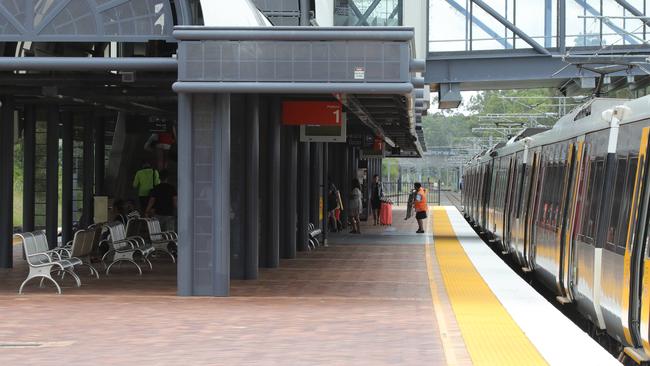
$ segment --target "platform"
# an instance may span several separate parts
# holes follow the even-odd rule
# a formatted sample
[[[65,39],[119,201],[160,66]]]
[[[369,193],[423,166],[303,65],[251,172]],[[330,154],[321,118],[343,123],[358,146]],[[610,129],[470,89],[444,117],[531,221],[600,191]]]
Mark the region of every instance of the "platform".
[[[77,363],[92,359],[94,364],[121,364],[264,365],[306,365],[325,364],[348,365],[442,365],[619,364],[613,358],[516,275],[479,239],[454,207],[439,207],[431,210],[433,234],[415,234],[415,221],[403,221],[403,212],[396,208],[393,226],[362,226],[363,235],[331,234],[328,247],[298,254],[299,258],[282,260],[279,268],[262,270],[258,281],[233,281],[229,298],[193,297],[176,297],[175,268],[164,261],[154,262],[154,270],[138,278],[125,266],[109,277],[93,280],[83,276],[84,286],[75,289],[67,282],[60,297],[50,288],[28,287],[25,295],[17,296],[16,291],[27,269],[20,266],[20,249],[15,247],[16,268],[0,274],[0,358],[8,365]],[[214,319],[209,324],[198,319]]]

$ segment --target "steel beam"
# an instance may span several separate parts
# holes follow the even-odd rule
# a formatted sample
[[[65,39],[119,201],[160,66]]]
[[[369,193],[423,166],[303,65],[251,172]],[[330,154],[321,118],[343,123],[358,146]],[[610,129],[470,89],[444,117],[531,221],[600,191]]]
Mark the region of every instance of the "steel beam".
[[[635,7],[626,0],[615,0],[615,1],[631,14],[637,17],[641,17],[638,19],[640,20],[648,26],[650,26],[650,18],[646,17],[646,15],[640,10]]]
[[[472,23],[475,24],[495,40],[501,44],[504,48],[508,49],[512,49],[514,47],[507,40],[483,22],[479,19],[475,17],[471,17]],[[470,18],[470,15],[466,8],[454,0],[446,0],[447,3],[462,14],[467,18]]]
[[[414,35],[414,27],[383,27],[379,28],[359,27],[289,27],[285,26],[277,27],[257,27],[253,28],[239,27],[215,27],[193,26],[176,26],[172,35],[179,41],[198,40],[221,40],[234,41],[255,40],[259,41],[270,40],[303,41],[328,41],[333,40],[356,41],[410,41]]]
[[[594,77],[599,75],[587,70],[580,71],[575,67],[571,66],[567,67],[566,61],[559,57],[552,57],[511,54],[510,55],[492,56],[488,55],[442,60],[427,60],[427,71],[425,78],[426,84],[459,83],[461,90],[501,89],[520,88],[555,87],[570,79],[581,77]],[[634,68],[629,71],[632,75],[644,75],[644,71]],[[611,74],[612,77],[621,76],[626,76],[628,72],[618,72]]]
[[[558,19],[558,24],[557,45],[560,53],[563,54],[566,52],[566,0],[559,0],[557,5]]]
[[[309,26],[310,24],[310,1],[308,0],[299,0],[300,10],[300,26]]]
[[[470,0],[475,4],[481,8],[511,31],[522,39],[537,51],[541,54],[546,55],[550,55],[550,52],[520,29],[492,8],[482,0]]]
[[[367,19],[381,2],[383,0],[374,0],[366,10],[357,21],[356,26],[369,26]],[[349,2],[351,6],[355,6],[354,1],[355,0],[353,0]]]
[[[59,135],[60,137],[59,125],[60,121],[59,116],[59,109],[58,105],[50,105],[47,109],[47,126],[46,149],[47,153],[46,160],[46,232],[48,243],[51,249],[57,246],[58,228],[58,206],[59,198],[58,194],[59,164]]]
[[[128,57],[118,58],[96,57],[0,57],[0,71],[71,71],[75,72],[82,71],[176,71],[178,66],[177,60],[172,58],[158,57]]]
[[[172,84],[172,89],[178,93],[213,93],[228,92],[235,93],[294,94],[309,93],[326,94],[339,93],[362,94],[392,94],[405,95],[410,93],[414,88],[412,83],[373,83],[369,82],[365,83],[332,83],[298,82],[191,82],[179,81]]]
[[[0,113],[0,202],[3,202],[0,206],[0,268],[11,268],[13,265],[13,175],[14,127],[14,107],[12,97],[3,97]]]
[[[310,179],[310,223],[314,224],[316,227],[320,227],[320,208],[322,173],[322,143],[316,142],[310,143],[311,147],[310,156],[311,160],[309,173]]]

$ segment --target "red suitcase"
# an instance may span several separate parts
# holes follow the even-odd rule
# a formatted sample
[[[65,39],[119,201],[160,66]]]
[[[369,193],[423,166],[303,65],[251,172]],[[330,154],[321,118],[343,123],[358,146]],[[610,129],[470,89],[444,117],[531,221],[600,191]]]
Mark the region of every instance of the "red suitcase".
[[[392,225],[392,204],[384,202],[381,203],[380,212],[380,224],[383,225]]]

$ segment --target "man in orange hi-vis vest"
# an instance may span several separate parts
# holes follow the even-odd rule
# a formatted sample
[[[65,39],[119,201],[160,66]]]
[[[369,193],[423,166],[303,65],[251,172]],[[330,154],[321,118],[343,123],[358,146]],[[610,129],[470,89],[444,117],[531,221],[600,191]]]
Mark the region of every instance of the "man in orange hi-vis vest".
[[[414,206],[416,213],[416,219],[418,223],[418,229],[415,233],[424,233],[423,222],[427,217],[428,206],[427,205],[426,191],[421,185],[420,183],[414,183],[414,187],[417,193],[416,193],[414,201]]]

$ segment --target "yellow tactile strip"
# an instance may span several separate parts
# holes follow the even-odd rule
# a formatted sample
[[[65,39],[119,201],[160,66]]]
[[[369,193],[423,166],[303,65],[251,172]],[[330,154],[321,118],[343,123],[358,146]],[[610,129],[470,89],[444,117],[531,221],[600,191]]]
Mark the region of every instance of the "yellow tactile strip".
[[[467,256],[456,236],[444,207],[434,207],[433,212],[434,247],[449,299],[468,351],[474,365],[546,365],[547,363],[538,351],[511,317],[484,281]]]

